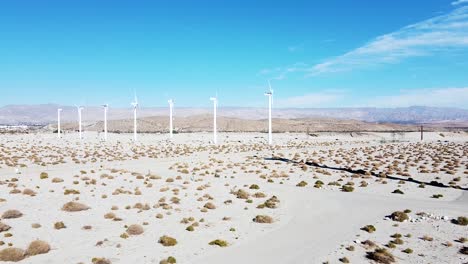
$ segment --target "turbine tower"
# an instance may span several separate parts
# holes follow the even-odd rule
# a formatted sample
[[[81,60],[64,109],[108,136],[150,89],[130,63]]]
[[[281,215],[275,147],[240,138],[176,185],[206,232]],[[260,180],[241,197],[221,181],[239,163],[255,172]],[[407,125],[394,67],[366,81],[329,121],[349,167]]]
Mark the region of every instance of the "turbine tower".
[[[134,102],[131,103],[132,107],[133,105],[134,121],[134,142],[138,141],[137,140],[137,111],[138,105],[139,107],[138,100],[136,94],[135,95]]]
[[[106,135],[108,134],[107,119],[108,107],[110,106],[107,104],[106,104],[102,105],[102,106],[104,110],[104,139],[107,143],[108,136]]]
[[[170,100],[168,100],[169,105],[170,121],[169,119],[170,136],[171,140],[173,137],[173,110],[174,102],[171,98]]]
[[[216,97],[211,97],[210,100],[213,101],[214,111],[214,113],[213,118],[214,116],[213,125],[213,142],[216,146],[217,142],[217,114],[218,98]]]
[[[61,138],[61,114],[62,110],[60,107],[57,111],[58,124],[58,128],[57,132],[58,134],[58,138]]]
[[[82,110],[85,108],[82,106],[77,106],[78,115],[79,127],[79,137],[81,141],[83,139],[82,130]]]
[[[269,121],[268,128],[269,130],[268,135],[268,139],[269,145],[271,145],[273,144],[272,137],[272,112],[273,94],[273,90],[272,90],[270,81],[268,80],[269,87],[269,91],[265,93],[265,96],[268,96],[269,104],[269,118],[268,123]]]

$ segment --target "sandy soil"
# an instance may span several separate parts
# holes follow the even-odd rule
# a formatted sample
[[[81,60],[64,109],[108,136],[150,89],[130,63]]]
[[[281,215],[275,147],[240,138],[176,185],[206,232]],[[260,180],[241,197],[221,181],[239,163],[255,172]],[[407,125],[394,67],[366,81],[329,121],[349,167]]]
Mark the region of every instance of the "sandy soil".
[[[419,140],[419,133],[390,134],[380,133],[320,133],[315,136],[300,134],[274,134],[275,147],[265,145],[265,133],[221,133],[219,146],[210,145],[210,133],[175,134],[172,141],[166,135],[140,134],[138,143],[132,143],[130,134],[109,134],[109,142],[103,142],[98,133],[88,132],[83,141],[78,140],[76,134],[67,134],[59,141],[54,134],[4,135],[0,138],[0,215],[9,210],[19,210],[23,215],[15,219],[2,215],[1,222],[10,228],[1,232],[0,260],[5,248],[26,249],[32,241],[41,240],[49,243],[51,250],[44,254],[23,256],[21,263],[94,263],[120,263],[158,263],[172,255],[180,263],[339,263],[347,260],[351,263],[368,263],[369,253],[384,247],[398,263],[467,263],[468,256],[460,252],[467,245],[468,227],[456,219],[468,216],[468,135],[464,133],[426,133],[424,142]],[[81,203],[90,208],[75,212],[62,211],[63,205],[72,201]],[[387,217],[394,212],[407,210],[408,221],[399,222]],[[163,235],[177,239],[177,245],[167,247],[158,242]],[[256,216],[270,216],[273,223],[259,223]],[[226,247],[208,244],[217,239],[227,243]],[[371,224],[377,229],[371,233],[360,229]],[[400,242],[390,243],[394,234],[401,234]],[[66,228],[56,229],[54,225],[62,221]],[[127,229],[134,224],[142,233]],[[362,244],[367,240],[372,241],[375,245]],[[412,253],[403,253],[404,249],[412,249]]]

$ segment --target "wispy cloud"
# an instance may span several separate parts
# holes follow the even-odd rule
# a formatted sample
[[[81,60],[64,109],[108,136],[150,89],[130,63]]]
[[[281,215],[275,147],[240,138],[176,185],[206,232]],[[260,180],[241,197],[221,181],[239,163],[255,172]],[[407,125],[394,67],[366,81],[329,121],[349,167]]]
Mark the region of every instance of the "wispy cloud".
[[[457,5],[464,4],[468,4],[468,0],[458,0],[451,3],[451,4],[455,6]]]
[[[310,66],[307,64],[300,62],[284,67],[279,67],[272,69],[263,69],[256,75],[261,75],[266,77],[267,79],[274,80],[281,80],[285,79],[288,74],[298,72],[306,72]]]
[[[411,25],[392,33],[380,36],[365,45],[340,56],[329,59],[308,69],[308,75],[317,75],[325,73],[329,73],[346,71],[373,66],[396,63],[411,57],[426,56],[430,56],[440,52],[444,52],[468,47],[468,7],[461,7],[448,14],[440,16]]]
[[[310,93],[303,95],[299,96],[295,96],[282,99],[275,100],[275,106],[280,107],[306,108],[325,107],[335,106],[341,100],[346,96],[345,92],[341,90],[327,90],[322,92]]]
[[[365,105],[367,106],[384,107],[405,107],[417,105],[441,107],[452,107],[467,108],[468,96],[468,87],[463,88],[450,88],[428,89],[404,90],[400,91],[399,94],[384,96],[380,96],[369,99]]]

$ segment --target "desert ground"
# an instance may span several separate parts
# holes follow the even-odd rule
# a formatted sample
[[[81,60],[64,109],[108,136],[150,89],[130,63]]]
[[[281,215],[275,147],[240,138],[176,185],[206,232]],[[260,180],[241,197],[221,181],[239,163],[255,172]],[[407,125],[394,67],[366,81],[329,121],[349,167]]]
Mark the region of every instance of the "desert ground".
[[[419,133],[316,133],[312,135],[288,133],[274,134],[274,146],[267,145],[265,133],[220,133],[218,146],[211,145],[212,133],[176,133],[171,141],[166,134],[140,134],[136,143],[131,141],[132,134],[109,134],[109,142],[102,142],[102,133],[86,132],[82,141],[76,133],[66,133],[60,140],[54,133],[40,133],[0,135],[0,261],[17,261],[21,263],[214,263],[468,263],[468,134],[464,132],[427,132],[422,142]]]

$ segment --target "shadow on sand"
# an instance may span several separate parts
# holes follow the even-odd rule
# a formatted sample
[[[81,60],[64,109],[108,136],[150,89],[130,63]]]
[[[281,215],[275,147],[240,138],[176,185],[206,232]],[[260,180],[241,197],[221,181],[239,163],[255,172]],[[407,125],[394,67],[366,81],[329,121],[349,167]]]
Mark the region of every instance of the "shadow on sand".
[[[375,177],[382,178],[378,174],[360,169],[356,170],[349,168],[334,167],[320,164],[313,162],[302,162],[294,161],[289,159],[276,157],[270,158],[265,158],[265,160],[278,161],[296,164],[304,164],[308,166],[324,169],[331,170],[345,171],[346,172],[355,174],[364,175],[369,174]],[[417,184],[422,184],[442,188],[451,188],[463,190],[468,192],[468,188],[463,188],[459,186],[454,186],[446,185],[437,181],[425,182],[413,179],[414,178],[402,178],[390,175],[386,175],[386,179],[409,182]]]

